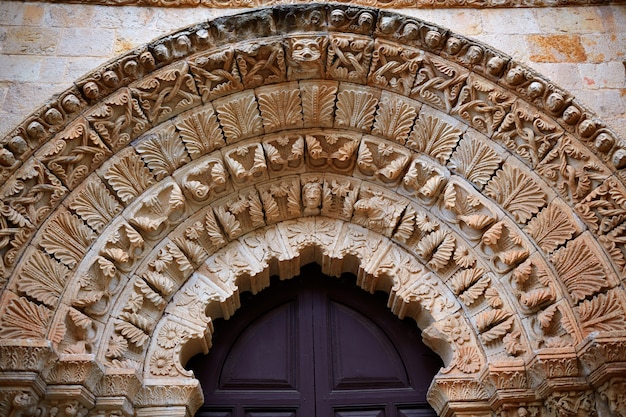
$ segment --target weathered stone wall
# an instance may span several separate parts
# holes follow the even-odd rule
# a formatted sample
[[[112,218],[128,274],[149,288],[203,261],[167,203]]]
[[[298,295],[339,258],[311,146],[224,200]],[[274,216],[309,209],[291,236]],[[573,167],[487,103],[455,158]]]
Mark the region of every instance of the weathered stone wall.
[[[117,55],[181,27],[221,15],[235,13],[235,9],[122,7],[12,2],[0,2],[0,137],[5,135],[18,123],[53,95],[69,87],[76,79]],[[528,65],[572,93],[613,127],[622,137],[626,137],[626,5],[608,5],[589,7],[486,9],[406,9],[398,11],[444,26],[458,33],[477,39],[503,51],[518,61]]]

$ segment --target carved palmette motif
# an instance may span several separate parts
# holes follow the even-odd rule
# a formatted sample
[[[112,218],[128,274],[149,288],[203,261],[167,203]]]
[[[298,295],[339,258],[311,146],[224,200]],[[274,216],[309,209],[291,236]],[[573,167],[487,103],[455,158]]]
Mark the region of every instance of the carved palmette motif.
[[[143,136],[134,146],[136,150],[158,181],[161,180],[172,173],[181,166],[189,162],[190,158],[182,141],[174,126],[175,125],[167,124],[165,126],[158,128]]]
[[[256,89],[256,93],[265,131],[267,133],[284,129],[297,128],[301,128],[303,124],[302,117],[302,108],[300,95],[300,91],[297,83],[290,83],[276,86],[260,87]]]
[[[480,188],[482,188],[500,166],[503,160],[494,147],[482,138],[466,133],[452,155],[448,164],[450,170],[459,174],[466,178]]]
[[[124,151],[121,151],[113,161],[107,165],[103,175],[120,200],[125,204],[129,203],[148,188],[155,183],[155,179],[138,154],[132,148],[128,148]]]
[[[71,269],[82,259],[86,252],[88,247],[96,240],[96,234],[84,223],[77,217],[67,211],[61,211],[45,225],[45,232],[40,241],[40,245],[50,254],[54,256]]]
[[[431,115],[420,115],[406,143],[407,147],[415,150],[430,156],[437,160],[443,164],[447,162],[450,157],[460,138],[462,132],[445,121]]]
[[[192,164],[186,168],[181,180],[181,186],[184,193],[194,201],[200,203],[213,199],[221,195],[229,189],[230,184],[228,180],[228,174],[221,158],[217,155],[210,155],[197,160]]]
[[[122,211],[122,205],[114,198],[101,180],[96,177],[89,177],[91,178],[82,185],[78,195],[73,198],[69,205],[70,208],[93,229],[100,234],[107,224]]]
[[[262,184],[257,186],[264,210],[266,223],[270,224],[285,220],[291,219],[301,216],[301,211],[300,182],[298,177],[286,178],[284,177],[281,181],[270,184]]]
[[[206,105],[198,111],[192,111],[184,113],[175,119],[174,123],[187,150],[193,160],[203,155],[225,146],[225,140],[220,126],[217,120],[216,113],[211,105]]]
[[[302,102],[303,116],[303,123],[304,127],[332,127],[334,123],[335,103],[337,96],[338,87],[336,81],[310,81],[312,82],[300,81],[300,93]]]
[[[231,144],[245,138],[263,133],[263,123],[258,108],[256,97],[252,92],[247,91],[241,93],[215,100],[214,105],[216,111],[225,136],[228,143]]]
[[[340,128],[350,128],[359,131],[370,132],[374,119],[374,114],[379,98],[379,93],[374,90],[361,88],[347,87],[342,86],[337,96],[337,109],[335,112],[335,127]]]
[[[381,96],[372,131],[372,134],[383,137],[401,144],[404,144],[411,130],[415,118],[420,107],[419,103],[384,92]]]
[[[254,189],[249,188],[239,192],[239,194],[220,202],[216,203],[214,206],[215,215],[227,236],[232,240],[252,230],[265,225],[265,217],[262,204],[257,191]]]

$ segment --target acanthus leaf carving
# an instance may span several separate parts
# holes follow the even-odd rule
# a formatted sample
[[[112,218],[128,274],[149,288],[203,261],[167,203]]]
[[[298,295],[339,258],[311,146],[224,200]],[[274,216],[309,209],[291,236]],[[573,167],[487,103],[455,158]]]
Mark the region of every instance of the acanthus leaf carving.
[[[528,245],[525,241],[519,234],[516,227],[505,220],[501,221],[493,225],[483,234],[481,242],[480,248],[490,259],[497,273],[504,273],[511,270],[524,261],[529,255]]]
[[[266,225],[262,204],[257,191],[253,189],[242,190],[238,195],[218,203],[214,206],[215,214],[227,236],[231,239],[235,239],[243,234],[255,229]]]
[[[70,274],[69,269],[63,264],[54,259],[42,251],[33,251],[28,257],[24,265],[20,271],[20,278],[17,283],[17,289],[27,296],[52,308],[56,307]]]
[[[342,128],[351,128],[359,131],[370,132],[374,120],[374,115],[379,99],[373,90],[363,88],[349,87],[343,87],[337,95],[337,109],[335,112],[335,127]]]
[[[580,232],[580,227],[576,224],[572,214],[568,213],[567,209],[563,208],[559,203],[552,201],[548,206],[543,209],[535,218],[530,221],[524,231],[532,237],[542,250],[546,253],[551,253],[560,246]]]
[[[60,211],[55,217],[51,219],[45,227],[45,231],[42,236],[40,244],[48,253],[54,256],[71,269],[82,259],[86,252],[88,247],[96,240],[96,234],[77,217],[66,211]]]
[[[288,83],[275,86],[259,87],[256,91],[257,98],[265,132],[268,133],[285,129],[300,128],[303,126],[303,115],[302,104],[300,96],[300,91],[296,83]]]
[[[614,289],[598,294],[592,298],[581,302],[576,309],[581,321],[581,326],[586,335],[596,332],[609,332],[617,330],[626,330],[626,316],[624,312],[626,309],[620,293]]]
[[[155,183],[155,179],[138,154],[131,148],[127,148],[127,152],[121,151],[106,170],[104,174],[104,177],[123,203],[128,204]]]
[[[126,222],[122,223],[109,231],[108,236],[104,244],[100,250],[100,254],[114,262],[119,269],[125,271],[129,271],[144,251],[144,239],[139,233]]]
[[[546,203],[546,194],[535,179],[528,174],[524,173],[522,169],[510,163],[504,163],[503,167],[496,174],[489,182],[486,186],[484,191],[487,196],[493,199],[505,210],[512,214],[515,219],[518,223],[525,223],[535,215]]]
[[[305,136],[306,149],[307,153],[306,163],[311,167],[317,169],[321,169],[327,167],[340,172],[351,171],[356,160],[357,151],[359,147],[360,137],[356,136],[357,137],[337,133],[315,132]]]
[[[242,144],[225,151],[224,154],[224,160],[232,175],[234,182],[239,185],[245,185],[267,178],[267,164],[262,145],[256,142],[251,142],[246,144]]]
[[[296,176],[292,178],[285,177],[280,181],[269,184],[258,185],[259,194],[263,205],[266,223],[271,224],[281,221],[295,218],[300,216],[302,212],[301,205],[301,189],[299,180]]]
[[[336,82],[332,81],[310,81],[312,82],[300,81],[300,90],[303,114],[303,127],[332,127],[334,122],[335,103],[337,96],[338,87]]]
[[[299,135],[282,135],[276,138],[271,138],[264,140],[262,144],[267,160],[270,171],[283,173],[291,171],[297,171],[303,166],[305,149],[304,140],[303,136]]]
[[[215,100],[213,103],[223,130],[227,143],[231,144],[246,138],[264,133],[263,125],[256,98],[253,92],[250,91],[234,94],[234,95]]]
[[[420,115],[406,143],[407,147],[423,153],[432,157],[437,160],[442,164],[446,163],[450,157],[460,138],[462,132],[457,128],[452,126],[444,121],[431,115]]]
[[[181,139],[173,124],[167,124],[144,135],[140,139],[134,146],[136,150],[157,179],[160,180],[173,173],[176,169],[190,161],[189,156]]]
[[[545,401],[548,417],[595,417],[597,414],[595,406],[595,396],[593,391],[560,391],[558,392],[553,392]]]
[[[485,274],[485,271],[481,268],[472,268],[470,269],[464,269],[456,273],[453,276],[448,284],[452,290],[466,306],[470,306],[480,297],[484,294],[491,281],[489,274]]]
[[[198,111],[193,111],[182,114],[174,120],[174,124],[179,133],[184,144],[192,159],[197,158],[221,148],[225,145],[225,140],[214,109],[211,105],[205,105]]]
[[[136,202],[129,215],[129,223],[138,228],[144,238],[155,240],[171,226],[180,220],[184,213],[186,204],[184,196],[178,185],[173,180],[167,180],[160,183],[149,191],[142,200]]]
[[[112,299],[117,295],[124,281],[113,262],[101,256],[95,256],[93,261],[80,276],[78,283],[78,288],[72,300],[72,305],[81,309],[90,316],[100,317],[108,313],[110,308]]]
[[[383,92],[379,102],[372,131],[372,134],[381,136],[387,139],[403,144],[406,142],[421,104],[400,96],[396,96],[391,93]]]
[[[123,207],[111,194],[104,184],[96,177],[87,180],[77,196],[73,198],[69,205],[70,209],[75,211],[95,232],[101,233],[108,223],[122,211]]]
[[[448,164],[449,168],[475,184],[477,187],[481,188],[487,183],[503,161],[502,157],[494,150],[494,147],[478,137],[466,134],[454,152]]]
[[[372,186],[366,187],[361,186],[359,196],[353,207],[354,210],[352,220],[355,223],[388,237],[393,233],[407,204],[405,202],[386,194],[381,190]]]
[[[444,168],[433,163],[424,156],[418,155],[410,164],[408,170],[404,176],[402,181],[404,189],[412,196],[419,198],[420,202],[430,205],[434,204],[439,198],[450,177],[450,173]]]
[[[185,193],[194,201],[200,203],[209,201],[221,195],[231,187],[228,180],[228,174],[220,157],[216,155],[214,156],[209,156],[196,160],[185,172],[181,180],[181,185]]]
[[[352,216],[355,203],[358,197],[358,182],[344,178],[338,178],[327,175],[324,180],[324,184],[322,194],[322,205],[321,214],[330,217],[334,217],[345,220],[349,220]]]
[[[52,311],[43,305],[32,302],[23,297],[14,296],[4,304],[6,306],[0,319],[0,336],[4,339],[45,339],[47,330],[52,316]]]

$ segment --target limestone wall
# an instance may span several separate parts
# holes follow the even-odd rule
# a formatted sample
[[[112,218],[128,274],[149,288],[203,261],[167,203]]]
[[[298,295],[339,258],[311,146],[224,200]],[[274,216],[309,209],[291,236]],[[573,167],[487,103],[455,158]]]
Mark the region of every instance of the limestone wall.
[[[78,78],[119,54],[184,26],[221,15],[235,13],[236,9],[123,7],[34,3],[3,1],[0,5],[0,136],[4,136],[18,123],[53,95],[67,88]],[[519,61],[528,65],[572,93],[613,127],[622,137],[626,137],[626,5],[608,5],[589,7],[485,9],[404,9],[399,11],[446,27],[460,34],[477,39],[503,51]]]

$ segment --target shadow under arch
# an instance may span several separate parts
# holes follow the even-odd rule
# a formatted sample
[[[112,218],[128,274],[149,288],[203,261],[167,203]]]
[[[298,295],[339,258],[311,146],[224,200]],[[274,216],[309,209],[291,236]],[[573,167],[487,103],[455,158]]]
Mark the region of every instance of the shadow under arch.
[[[199,406],[199,388],[178,360],[182,347],[191,342],[199,352],[210,347],[211,318],[231,315],[238,306],[238,286],[248,285],[253,293],[265,287],[268,275],[293,276],[302,262],[319,262],[326,274],[355,271],[368,291],[394,275],[390,304],[396,315],[415,314],[422,329],[432,328],[433,339],[444,340],[442,354],[448,371],[430,401],[441,415],[469,412],[480,414],[550,413],[562,402],[582,414],[619,406],[625,350],[621,348],[626,324],[624,288],[625,246],[623,237],[625,144],[568,93],[498,51],[429,23],[391,12],[345,5],[313,4],[269,7],[198,24],[137,49],[95,70],[28,118],[1,142],[2,293],[0,297],[0,379],[6,383],[1,404],[7,416],[64,409],[90,415],[186,415]],[[424,322],[426,305],[440,309]]]

